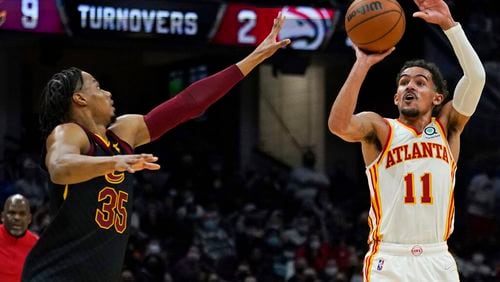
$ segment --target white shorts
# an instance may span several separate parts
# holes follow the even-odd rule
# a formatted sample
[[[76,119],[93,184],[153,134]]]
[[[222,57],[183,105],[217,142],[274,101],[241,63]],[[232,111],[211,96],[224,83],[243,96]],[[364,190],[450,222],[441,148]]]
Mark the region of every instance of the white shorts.
[[[410,245],[375,242],[370,245],[370,251],[365,255],[363,271],[364,282],[376,281],[413,282],[454,282],[459,281],[459,276],[455,260],[449,252],[446,242],[430,244],[418,244]]]

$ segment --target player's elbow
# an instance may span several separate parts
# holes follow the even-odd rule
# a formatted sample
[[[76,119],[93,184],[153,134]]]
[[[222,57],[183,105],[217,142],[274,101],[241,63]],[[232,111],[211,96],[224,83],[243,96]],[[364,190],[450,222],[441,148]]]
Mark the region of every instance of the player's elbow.
[[[345,122],[340,121],[342,120],[338,120],[333,117],[330,117],[328,121],[328,127],[331,133],[335,135],[342,136],[340,135],[344,135],[348,128],[348,124]]]
[[[482,65],[478,65],[477,67],[471,69],[468,74],[469,79],[471,83],[471,84],[475,85],[479,88],[480,86],[481,90],[484,86],[486,81],[486,73],[484,68]]]
[[[61,169],[51,169],[53,170],[49,170],[50,179],[52,183],[62,185],[64,185],[68,183],[68,180],[70,176],[69,173],[68,173]]]

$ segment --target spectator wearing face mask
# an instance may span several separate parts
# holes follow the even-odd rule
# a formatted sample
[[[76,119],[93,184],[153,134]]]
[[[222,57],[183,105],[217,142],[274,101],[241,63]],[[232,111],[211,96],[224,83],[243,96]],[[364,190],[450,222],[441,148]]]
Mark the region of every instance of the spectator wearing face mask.
[[[321,273],[325,267],[329,259],[333,259],[333,254],[332,249],[330,245],[327,241],[321,239],[320,235],[316,233],[312,233],[309,237],[305,244],[304,244],[298,248],[296,253],[297,257],[304,257],[313,268],[319,273]]]
[[[235,256],[236,252],[235,248],[234,239],[228,235],[228,233],[220,226],[220,217],[219,213],[215,207],[208,208],[200,219],[198,224],[195,229],[194,236],[194,243],[200,247],[203,262],[215,268],[220,261],[225,258]]]

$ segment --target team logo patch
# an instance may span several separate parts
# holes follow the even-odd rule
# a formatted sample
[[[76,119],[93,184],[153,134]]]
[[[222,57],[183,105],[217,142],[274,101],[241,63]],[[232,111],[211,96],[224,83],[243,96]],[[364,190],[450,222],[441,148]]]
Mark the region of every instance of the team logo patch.
[[[412,247],[411,251],[412,255],[416,256],[420,256],[423,252],[423,250],[421,246],[417,245],[416,245]]]
[[[434,127],[428,127],[424,129],[425,137],[428,138],[433,138],[439,136],[439,134],[436,128]]]
[[[377,270],[380,271],[383,269],[384,263],[385,262],[383,258],[379,258],[377,264]]]

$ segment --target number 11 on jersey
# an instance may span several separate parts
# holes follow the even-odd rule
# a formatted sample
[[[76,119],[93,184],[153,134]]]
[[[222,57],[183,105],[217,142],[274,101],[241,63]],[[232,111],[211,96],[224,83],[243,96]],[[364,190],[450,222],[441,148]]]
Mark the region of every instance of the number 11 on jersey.
[[[422,190],[422,195],[420,199],[420,203],[425,204],[432,204],[433,201],[432,196],[432,191],[431,182],[432,178],[430,173],[424,173],[420,178]],[[405,196],[404,200],[405,204],[416,204],[415,189],[414,173],[409,173],[404,177],[405,185]]]

